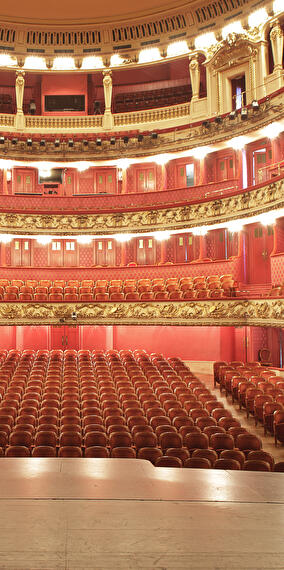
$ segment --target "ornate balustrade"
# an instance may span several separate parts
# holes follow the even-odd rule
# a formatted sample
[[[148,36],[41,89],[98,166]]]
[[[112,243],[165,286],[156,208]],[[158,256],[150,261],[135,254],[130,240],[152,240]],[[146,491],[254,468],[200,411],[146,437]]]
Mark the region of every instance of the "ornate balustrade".
[[[248,300],[244,299],[228,300],[221,299],[212,301],[176,302],[154,302],[86,303],[0,303],[0,325],[54,325],[58,324],[73,325],[163,325],[206,326],[264,326],[284,327],[284,316],[283,299]],[[76,322],[72,317],[72,313],[76,315]]]
[[[130,193],[121,195],[109,194],[86,196],[82,195],[68,196],[28,195],[1,195],[0,211],[24,212],[59,213],[66,212],[70,213],[83,212],[89,212],[133,210],[141,208],[149,208],[175,204],[192,203],[205,198],[212,197],[228,196],[233,194],[238,190],[237,179],[232,179],[191,187],[165,190],[157,192]]]
[[[29,234],[33,233],[40,234],[84,234],[107,235],[122,233],[148,232],[180,229],[189,229],[193,227],[204,225],[209,226],[216,223],[225,222],[248,217],[284,207],[284,179],[280,177],[271,182],[244,190],[239,190],[232,195],[202,199],[193,203],[186,201],[182,204],[169,206],[161,205],[153,209],[154,204],[143,209],[119,209],[107,212],[102,211],[95,213],[74,213],[64,212],[64,214],[44,213],[26,213],[4,212],[0,213],[0,232],[6,233]]]

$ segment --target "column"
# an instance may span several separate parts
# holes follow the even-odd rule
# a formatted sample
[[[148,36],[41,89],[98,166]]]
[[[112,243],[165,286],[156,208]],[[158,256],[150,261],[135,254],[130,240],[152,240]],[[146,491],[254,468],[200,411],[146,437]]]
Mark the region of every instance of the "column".
[[[6,244],[3,242],[1,242],[1,254],[0,259],[1,267],[5,267],[6,265]]]
[[[167,256],[167,242],[166,240],[162,240],[160,246],[160,263],[163,264],[166,262]]]
[[[275,255],[277,252],[278,254],[278,230],[279,232],[277,221],[276,219],[274,226],[273,227],[273,248],[271,252],[270,256]]]
[[[190,76],[192,89],[192,100],[196,100],[199,99],[200,81],[200,73],[199,64],[197,56],[195,56],[190,60],[189,65]]]
[[[205,176],[205,158],[206,157],[200,159],[199,169],[200,167],[199,174],[199,185],[203,185],[206,183]]]
[[[238,233],[238,249],[237,256],[240,257],[242,256],[243,250],[243,230],[240,230]]]
[[[8,190],[7,177],[7,169],[4,168],[3,171],[3,194],[8,194]]]
[[[108,69],[103,71],[103,80],[104,94],[105,106],[105,110],[103,118],[103,128],[108,130],[112,129],[114,124],[113,117],[111,110],[112,94],[112,71]]]
[[[127,193],[127,169],[121,169],[121,194],[123,194]]]
[[[163,164],[160,166],[161,170],[161,186],[159,190],[165,190],[167,187],[167,175],[166,166],[167,165]]]
[[[121,245],[121,261],[120,265],[125,267],[126,265],[126,249],[127,245],[126,242],[122,242]]]
[[[199,238],[199,258],[197,259],[201,260],[207,258],[207,250],[206,235],[200,235]]]
[[[20,130],[24,129],[25,125],[25,119],[23,111],[23,104],[24,88],[25,82],[24,75],[25,77],[25,72],[21,71],[17,71],[16,74],[16,81],[15,85],[16,95],[16,99],[17,111],[15,124],[16,128]]]
[[[274,64],[274,68],[273,73],[282,73],[282,67],[283,45],[283,32],[280,25],[279,21],[276,21],[270,32],[270,37],[272,49]]]

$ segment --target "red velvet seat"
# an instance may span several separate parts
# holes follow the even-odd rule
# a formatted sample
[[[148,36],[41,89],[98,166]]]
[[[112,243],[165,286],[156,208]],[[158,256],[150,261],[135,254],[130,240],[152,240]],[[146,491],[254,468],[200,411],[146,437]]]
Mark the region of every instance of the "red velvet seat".
[[[43,446],[38,446],[33,448],[32,452],[32,456],[35,457],[56,457],[56,448],[42,445]]]
[[[181,468],[183,466],[182,463],[181,459],[180,459],[176,457],[172,457],[162,456],[157,459],[155,465],[157,467],[177,468]]]
[[[59,448],[58,456],[61,457],[70,457],[68,458],[82,457],[82,450],[80,447],[72,446],[64,446]]]

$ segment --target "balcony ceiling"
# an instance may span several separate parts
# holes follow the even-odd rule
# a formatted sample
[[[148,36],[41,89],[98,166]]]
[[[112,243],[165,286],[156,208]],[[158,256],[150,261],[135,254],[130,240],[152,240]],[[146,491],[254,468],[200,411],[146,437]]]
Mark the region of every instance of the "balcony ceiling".
[[[180,0],[144,0],[140,3],[136,3],[131,0],[120,0],[118,3],[113,0],[104,0],[100,2],[92,0],[81,0],[77,2],[70,2],[70,0],[48,0],[48,2],[40,2],[37,0],[13,0],[10,2],[1,2],[0,11],[0,21],[14,23],[38,24],[63,25],[67,23],[99,23],[119,21],[138,18],[142,16],[152,16],[153,14],[162,15],[166,12],[173,12],[179,9],[183,9],[187,8],[192,4],[198,4],[198,0],[188,0],[187,2]]]

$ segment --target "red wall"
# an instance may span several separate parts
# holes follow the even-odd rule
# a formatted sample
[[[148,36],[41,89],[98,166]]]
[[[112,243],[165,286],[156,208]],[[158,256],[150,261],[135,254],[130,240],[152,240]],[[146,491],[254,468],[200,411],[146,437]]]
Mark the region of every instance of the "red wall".
[[[88,107],[87,94],[87,75],[83,74],[69,74],[60,73],[56,74],[43,74],[42,79],[42,115],[86,115]],[[44,111],[44,97],[47,95],[56,95],[85,95],[85,111],[81,112],[52,113]]]

